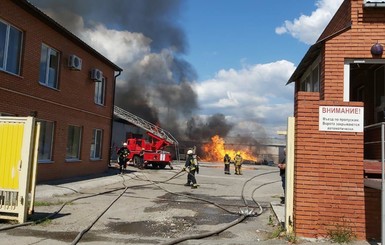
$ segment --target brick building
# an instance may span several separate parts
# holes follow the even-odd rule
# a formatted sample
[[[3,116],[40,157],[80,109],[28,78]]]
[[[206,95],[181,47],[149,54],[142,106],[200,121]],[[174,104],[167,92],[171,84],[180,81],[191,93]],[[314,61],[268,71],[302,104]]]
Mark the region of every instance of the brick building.
[[[315,44],[310,47],[288,82],[295,82],[295,100],[294,187],[293,227],[296,235],[304,237],[322,238],[338,226],[351,229],[359,240],[380,238],[381,230],[380,190],[376,187],[366,187],[366,180],[374,178],[376,181],[381,175],[380,165],[381,159],[380,125],[385,121],[385,61],[382,57],[382,46],[385,42],[385,9],[383,4],[366,3],[362,0],[344,0],[342,4]],[[374,165],[374,172],[364,172],[369,163]]]
[[[38,169],[37,178],[39,182],[48,180],[70,178],[68,177],[100,173],[106,171],[109,163],[109,156],[115,87],[115,80],[122,70],[117,66],[25,0],[2,0],[0,6],[0,116],[35,116],[41,124],[38,158]]]

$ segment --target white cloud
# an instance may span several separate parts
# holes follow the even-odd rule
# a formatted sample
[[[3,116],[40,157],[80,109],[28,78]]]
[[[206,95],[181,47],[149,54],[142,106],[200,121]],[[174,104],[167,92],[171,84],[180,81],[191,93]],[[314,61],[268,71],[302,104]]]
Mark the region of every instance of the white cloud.
[[[286,82],[295,69],[294,64],[286,60],[282,60],[266,64],[259,64],[246,66],[240,70],[228,69],[230,70],[220,70],[213,79],[206,80],[196,84],[195,88],[198,95],[198,101],[201,108],[201,112],[203,116],[209,116],[218,113],[224,114],[231,122],[235,124],[233,134],[249,134],[255,132],[261,132],[260,128],[264,128],[268,134],[275,134],[277,127],[281,129],[286,126],[287,117],[293,115],[293,86],[285,86]]]
[[[93,24],[91,28],[86,28],[84,19],[80,16],[65,10],[54,12],[48,9],[44,12],[49,16],[65,26],[86,43],[113,62],[119,64],[119,66],[127,66],[133,62],[136,62],[151,53],[150,46],[152,40],[140,33],[109,29],[104,25],[100,23],[92,22]]]
[[[120,31],[116,30],[108,29],[103,25],[99,24],[92,29],[84,29],[80,34],[81,38],[91,44],[94,48],[114,62],[120,64],[125,64],[130,63],[142,57],[150,52],[150,46],[151,40],[140,33],[134,33],[126,31]]]
[[[307,44],[313,44],[318,38],[337,10],[341,4],[343,0],[318,0],[316,4],[317,9],[310,14],[312,15],[302,15],[292,21],[286,20],[282,26],[276,28],[276,33],[281,35],[282,34],[289,33],[293,37]]]

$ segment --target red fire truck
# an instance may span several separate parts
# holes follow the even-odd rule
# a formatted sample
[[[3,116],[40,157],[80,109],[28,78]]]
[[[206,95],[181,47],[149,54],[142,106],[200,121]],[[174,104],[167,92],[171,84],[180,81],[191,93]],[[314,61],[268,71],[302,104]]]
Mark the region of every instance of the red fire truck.
[[[150,165],[154,168],[158,168],[163,169],[168,165],[173,170],[171,163],[172,161],[172,157],[170,152],[165,150],[166,147],[171,146],[175,146],[175,152],[178,152],[178,143],[176,139],[167,131],[149,122],[126,111],[119,107],[114,106],[114,115],[135,125],[145,130],[147,135],[149,139],[147,140],[143,138],[128,138],[126,142],[127,142],[127,147],[130,152],[129,158],[131,163],[128,163],[138,167],[141,166],[145,167]]]

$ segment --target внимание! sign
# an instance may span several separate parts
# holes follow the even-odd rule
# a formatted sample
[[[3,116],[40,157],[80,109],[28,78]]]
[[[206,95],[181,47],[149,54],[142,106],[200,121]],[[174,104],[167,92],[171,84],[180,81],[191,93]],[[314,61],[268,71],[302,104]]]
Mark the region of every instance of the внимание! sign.
[[[319,106],[319,131],[329,131],[350,132],[363,132],[363,124],[364,108],[362,107],[337,106]]]

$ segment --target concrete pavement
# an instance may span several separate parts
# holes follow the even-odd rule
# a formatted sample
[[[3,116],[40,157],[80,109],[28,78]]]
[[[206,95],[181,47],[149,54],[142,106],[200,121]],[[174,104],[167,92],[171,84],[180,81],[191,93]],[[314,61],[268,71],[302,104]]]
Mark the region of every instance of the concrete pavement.
[[[80,178],[57,182],[51,182],[43,184],[36,185],[36,194],[35,196],[36,200],[42,199],[43,200],[51,198],[57,196],[70,195],[68,194],[80,193],[85,190],[97,187],[112,185],[122,181],[121,179],[116,177],[118,170],[114,168],[110,168],[105,174],[94,177],[89,177],[85,179]],[[285,205],[277,201],[272,201],[270,204],[273,211],[279,223],[284,224],[285,218]],[[128,170],[126,173],[127,174],[131,173]]]
[[[99,176],[93,177],[84,177],[87,179],[79,179],[81,178],[65,180],[65,181],[50,182],[43,184],[38,184],[36,187],[36,199],[46,199],[51,197],[72,194],[82,192],[82,190],[103,186],[112,185],[122,180],[116,177],[118,170],[111,168],[104,174]]]

